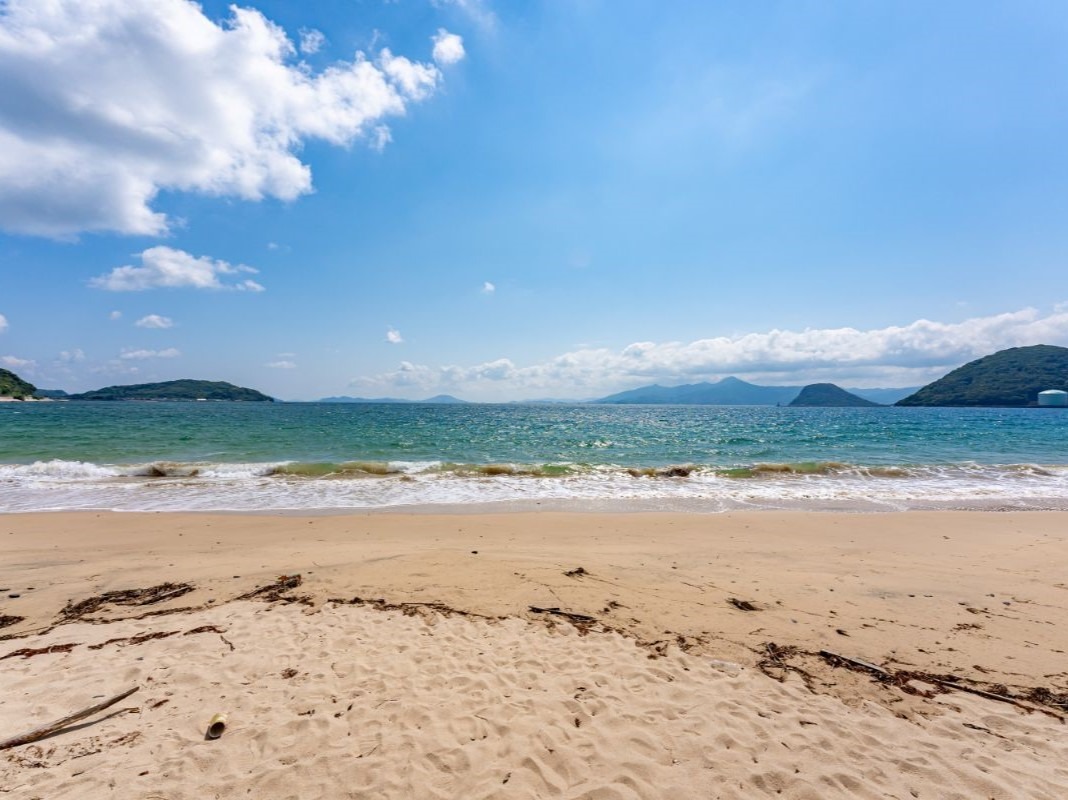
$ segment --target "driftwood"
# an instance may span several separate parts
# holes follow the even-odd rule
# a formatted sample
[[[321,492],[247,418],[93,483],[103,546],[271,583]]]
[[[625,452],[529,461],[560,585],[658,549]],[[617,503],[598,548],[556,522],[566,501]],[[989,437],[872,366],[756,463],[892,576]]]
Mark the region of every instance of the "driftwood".
[[[563,617],[575,623],[593,623],[597,621],[596,618],[588,615],[563,611],[557,607],[544,608],[533,606],[529,606],[529,610],[534,613],[545,613]]]
[[[837,661],[869,671],[883,678],[887,678],[891,677],[889,672],[883,668],[869,662],[845,656],[826,650],[820,650],[819,655],[825,659],[831,661]]]
[[[0,750],[34,742],[56,733],[70,725],[109,707],[119,702],[137,691],[140,687],[136,686],[122,693],[93,706],[65,717],[49,724],[12,738],[0,742]]]
[[[940,686],[974,694],[985,698],[1007,703],[1027,711],[1038,711],[1064,722],[1066,717],[1055,711],[1021,702],[1017,698],[995,693],[949,681],[934,678],[933,682]]]
[[[891,672],[874,664],[826,650],[820,650],[819,654],[831,665],[863,670],[874,674],[878,680],[896,685],[905,690],[908,680],[916,680],[936,685],[944,689],[961,691],[989,699],[1010,704],[1029,712],[1038,711],[1064,722],[1066,717],[1056,711],[1037,705],[1021,702],[1020,698],[989,691],[947,679],[953,676],[942,676],[921,672],[901,671]],[[1037,700],[1039,704],[1044,700]]]
[[[760,609],[757,605],[749,601],[731,597],[732,598],[728,598],[728,603],[740,610],[750,612],[755,611],[759,611]]]

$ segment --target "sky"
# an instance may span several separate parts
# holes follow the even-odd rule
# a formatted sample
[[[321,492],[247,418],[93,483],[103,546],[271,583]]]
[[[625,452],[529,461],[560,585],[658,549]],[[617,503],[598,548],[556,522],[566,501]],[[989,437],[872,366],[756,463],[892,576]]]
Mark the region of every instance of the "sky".
[[[756,3],[634,0],[266,0],[240,5],[182,0],[0,0],[0,364],[42,388],[74,391],[183,378],[230,381],[290,401],[341,395],[418,399],[445,392],[470,400],[587,399],[652,383],[675,385],[735,376],[769,385],[831,381],[849,387],[919,386],[974,358],[1008,347],[1068,342],[1068,5],[1054,1],[788,0]]]

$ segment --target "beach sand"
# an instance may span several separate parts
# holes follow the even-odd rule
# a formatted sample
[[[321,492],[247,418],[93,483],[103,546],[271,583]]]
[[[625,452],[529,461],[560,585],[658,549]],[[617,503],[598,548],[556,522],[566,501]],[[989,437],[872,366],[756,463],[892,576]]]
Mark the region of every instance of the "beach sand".
[[[1068,515],[1053,512],[844,514],[755,512],[746,514],[557,514],[273,516],[85,513],[0,515],[0,739],[22,733],[137,685],[138,693],[48,739],[0,751],[0,797],[230,798],[1062,798],[1068,795],[1068,575]],[[219,740],[205,740],[207,722],[217,712],[228,713],[228,727]],[[881,681],[872,671],[820,651],[885,668]],[[161,586],[154,594],[100,595]]]

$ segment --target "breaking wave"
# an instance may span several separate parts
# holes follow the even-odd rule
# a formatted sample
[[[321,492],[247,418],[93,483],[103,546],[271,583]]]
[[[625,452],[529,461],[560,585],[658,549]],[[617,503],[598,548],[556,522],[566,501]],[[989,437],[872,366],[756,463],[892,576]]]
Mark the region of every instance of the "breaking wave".
[[[731,466],[691,464],[631,466],[560,462],[537,464],[507,463],[470,464],[439,461],[379,461],[224,463],[158,461],[126,465],[53,460],[21,465],[0,465],[0,510],[10,512],[51,510],[110,509],[130,511],[318,511],[426,507],[551,506],[585,509],[723,511],[741,509],[899,510],[925,508],[1068,508],[1068,466],[1031,464],[861,465],[837,461],[764,463]]]

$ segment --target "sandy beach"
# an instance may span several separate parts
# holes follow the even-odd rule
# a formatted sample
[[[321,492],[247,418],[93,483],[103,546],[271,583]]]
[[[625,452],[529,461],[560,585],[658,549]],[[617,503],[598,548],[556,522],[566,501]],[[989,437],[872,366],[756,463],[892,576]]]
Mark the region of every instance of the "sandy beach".
[[[1061,798],[1068,792],[1068,640],[1067,515],[1053,512],[844,514],[758,512],[745,514],[555,514],[270,516],[94,513],[6,515],[0,521],[0,737],[12,737],[137,686],[126,700],[41,741],[0,750],[0,797],[256,798],[662,798]],[[219,711],[229,716],[221,739],[205,740],[207,721]]]

